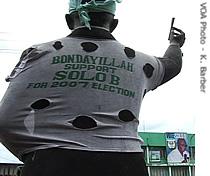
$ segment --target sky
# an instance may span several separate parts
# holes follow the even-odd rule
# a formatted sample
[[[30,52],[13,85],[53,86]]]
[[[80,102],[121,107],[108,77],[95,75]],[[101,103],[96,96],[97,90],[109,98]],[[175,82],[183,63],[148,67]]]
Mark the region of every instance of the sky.
[[[200,107],[198,101],[204,101],[203,108],[206,109],[206,95],[201,95],[199,88],[199,81],[200,55],[199,50],[200,44],[199,42],[200,24],[199,20],[200,16],[200,0],[195,1],[185,0],[147,0],[142,1],[138,0],[125,0],[118,5],[115,17],[119,19],[119,24],[113,34],[118,41],[129,47],[147,54],[160,57],[163,56],[169,44],[168,39],[169,30],[172,16],[176,18],[174,26],[183,30],[186,34],[186,41],[182,49],[184,54],[183,59],[183,65],[181,73],[171,81],[148,93],[143,100],[139,117],[140,122],[139,127],[139,131],[154,132],[180,132],[195,133],[196,129],[196,121],[200,121],[204,117],[198,117]],[[4,80],[10,73],[18,61],[22,51],[34,44],[46,42],[64,37],[70,33],[65,21],[64,15],[68,12],[68,0],[38,0],[34,1],[30,0],[21,0],[17,1],[7,0],[0,0],[0,85],[0,97],[1,99],[8,85]],[[202,114],[206,116],[205,109]]]

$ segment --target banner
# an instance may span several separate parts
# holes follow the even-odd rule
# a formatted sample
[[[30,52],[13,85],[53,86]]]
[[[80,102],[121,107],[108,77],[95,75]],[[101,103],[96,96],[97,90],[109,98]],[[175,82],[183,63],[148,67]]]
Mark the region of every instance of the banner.
[[[166,145],[167,159],[168,163],[188,163],[190,158],[189,153],[189,148],[188,144],[187,135],[186,133],[166,133]]]

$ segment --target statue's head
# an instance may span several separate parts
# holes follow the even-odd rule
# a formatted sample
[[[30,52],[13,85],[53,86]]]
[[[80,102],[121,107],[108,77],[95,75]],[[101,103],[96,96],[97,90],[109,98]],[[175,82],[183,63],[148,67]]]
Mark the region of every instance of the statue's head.
[[[98,26],[106,28],[111,32],[115,29],[118,23],[118,19],[114,19],[116,8],[116,4],[122,1],[120,0],[70,0],[69,3],[69,14],[66,14],[66,18],[67,22],[68,25],[71,30],[76,28],[80,26],[85,26],[91,30],[91,26]]]

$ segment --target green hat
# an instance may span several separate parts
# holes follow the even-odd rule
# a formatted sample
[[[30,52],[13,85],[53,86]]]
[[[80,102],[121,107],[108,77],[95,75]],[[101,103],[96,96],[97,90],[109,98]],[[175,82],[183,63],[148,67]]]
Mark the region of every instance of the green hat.
[[[76,11],[79,14],[80,20],[84,25],[90,29],[91,29],[90,24],[90,18],[88,14],[88,12],[106,12],[110,13],[114,15],[116,10],[116,3],[119,3],[123,0],[89,0],[87,3],[87,0],[70,0],[69,3],[69,12],[70,14]]]

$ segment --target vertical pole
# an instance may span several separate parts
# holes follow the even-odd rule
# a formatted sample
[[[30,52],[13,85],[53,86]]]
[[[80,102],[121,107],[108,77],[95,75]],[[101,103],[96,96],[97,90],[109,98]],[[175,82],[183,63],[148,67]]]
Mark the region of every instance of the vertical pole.
[[[148,167],[148,172],[149,176],[151,176],[150,167],[149,165]]]
[[[150,168],[149,163],[149,147],[147,142],[146,150],[147,158],[148,172],[149,176],[151,176]]]
[[[171,166],[169,166],[169,176],[172,176]]]
[[[192,172],[190,164],[189,167],[189,176],[192,176]]]
[[[147,145],[146,149],[147,157],[147,162],[149,165],[149,147]]]

